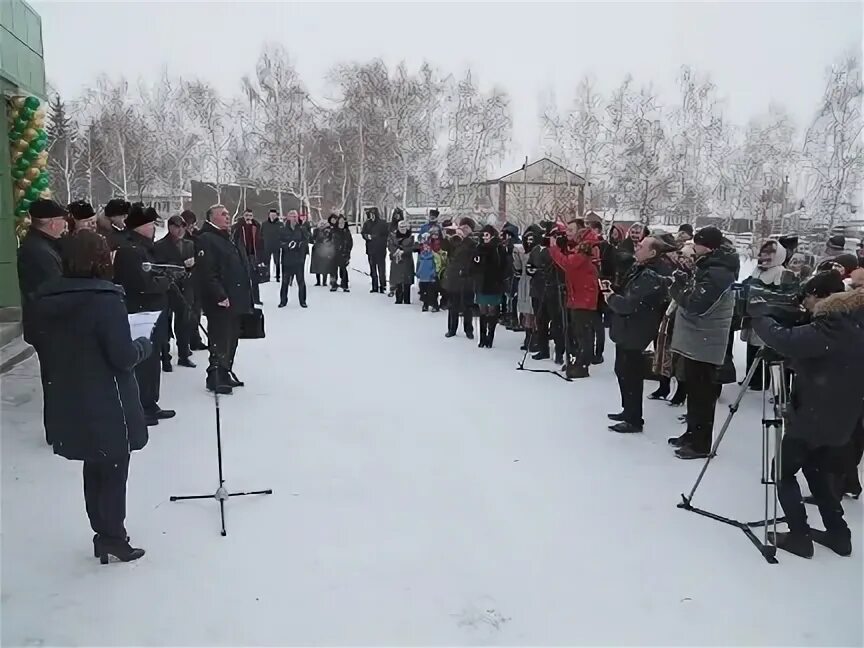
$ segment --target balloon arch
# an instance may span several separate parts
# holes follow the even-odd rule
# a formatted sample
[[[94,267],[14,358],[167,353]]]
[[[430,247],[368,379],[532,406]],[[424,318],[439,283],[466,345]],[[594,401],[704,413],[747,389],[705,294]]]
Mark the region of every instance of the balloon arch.
[[[46,150],[48,138],[45,128],[45,109],[38,98],[33,96],[14,96],[9,99],[9,115],[8,134],[10,143],[11,175],[14,181],[13,191],[16,232],[21,237],[29,223],[28,210],[32,202],[40,198],[51,198],[50,180],[47,168],[48,154]]]

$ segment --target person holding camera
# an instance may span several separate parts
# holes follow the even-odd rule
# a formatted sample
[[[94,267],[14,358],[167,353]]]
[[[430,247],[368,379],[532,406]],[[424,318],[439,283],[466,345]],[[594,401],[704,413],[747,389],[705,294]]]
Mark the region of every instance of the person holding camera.
[[[668,278],[672,273],[671,265],[664,256],[678,248],[658,238],[646,237],[637,244],[634,254],[635,264],[624,278],[621,286],[616,292],[606,291],[606,301],[611,313],[611,338],[616,346],[615,371],[621,396],[622,412],[610,415],[609,419],[618,422],[608,428],[617,433],[637,433],[643,431],[642,402],[645,375],[644,352],[656,337],[668,303]]]
[[[447,293],[448,301],[448,330],[444,337],[451,338],[455,336],[458,329],[460,314],[463,318],[465,335],[469,339],[474,340],[473,314],[474,294],[474,262],[478,241],[472,234],[476,223],[468,217],[461,219],[458,227],[451,225],[445,229],[445,238],[442,244],[442,249],[447,255],[447,264],[444,272],[442,286]]]
[[[550,244],[549,250],[552,260],[564,273],[566,293],[567,334],[564,339],[567,356],[565,370],[568,378],[582,378],[589,377],[589,367],[594,357],[594,333],[593,323],[599,300],[599,281],[598,276],[599,254],[597,247],[598,240],[592,229],[585,227],[583,222],[575,220],[568,223],[565,234],[559,234],[554,242]]]
[[[361,231],[361,235],[366,242],[366,250],[372,286],[370,293],[387,293],[386,261],[389,230],[387,223],[380,217],[380,213],[377,207],[370,207],[365,210],[366,218]]]
[[[480,337],[479,348],[492,348],[496,329],[499,319],[502,300],[506,288],[509,256],[506,248],[493,225],[485,225],[481,231],[481,239],[474,258],[476,282],[476,301],[479,311]]]
[[[845,521],[839,497],[830,483],[831,476],[844,459],[843,454],[864,412],[864,380],[860,380],[860,370],[864,363],[864,291],[854,290],[846,292],[842,279],[835,270],[815,274],[803,287],[803,305],[813,315],[810,323],[790,327],[772,317],[772,309],[767,302],[749,304],[754,330],[766,345],[789,361],[795,373],[787,416],[787,424],[780,451],[780,473],[777,483],[778,495],[789,529],[788,533],[776,533],[775,543],[777,547],[806,558],[812,557],[814,540],[843,556],[851,554],[851,534]],[[796,475],[802,471],[818,507],[825,527],[825,531],[810,529]]]
[[[411,305],[411,290],[415,276],[415,267],[413,255],[415,246],[415,241],[412,230],[406,220],[399,220],[397,224],[396,230],[390,233],[388,238],[387,247],[390,259],[390,285],[395,294],[395,303]]]
[[[196,259],[193,277],[199,294],[203,312],[207,318],[210,356],[206,382],[207,389],[219,394],[231,394],[234,387],[243,387],[243,383],[232,370],[240,333],[241,315],[252,313],[253,305],[252,279],[247,254],[230,237],[231,220],[230,215],[224,205],[218,204],[209,208],[206,213],[206,220],[195,240]]]
[[[173,319],[173,333],[176,340],[178,356],[178,366],[196,368],[195,364],[191,359],[191,347],[192,327],[197,325],[190,310],[194,300],[191,284],[191,272],[194,265],[194,243],[186,237],[186,223],[180,215],[173,215],[168,220],[168,233],[154,244],[155,257],[158,263],[182,267],[186,269],[186,274],[178,273],[173,277],[173,283],[168,293],[168,307],[166,329],[170,335]],[[170,339],[163,339],[160,350],[163,371],[171,372]]]
[[[288,292],[295,279],[298,287],[300,308],[307,308],[307,289],[305,279],[305,268],[306,258],[309,254],[309,231],[299,223],[299,213],[295,210],[290,210],[287,215],[285,224],[280,230],[280,241],[281,250],[279,254],[281,269],[280,301],[277,307],[284,308],[288,302]]]
[[[339,214],[332,232],[332,240],[334,247],[334,254],[332,266],[332,273],[330,291],[335,293],[339,286],[343,292],[350,292],[349,283],[348,267],[350,262],[353,245],[353,238],[344,215]]]
[[[93,532],[93,553],[106,565],[112,557],[126,562],[140,559],[146,552],[130,545],[125,526],[127,484],[130,453],[142,449],[149,439],[134,369],[154,352],[151,340],[142,337],[132,341],[122,287],[112,283],[113,270],[109,245],[103,236],[89,230],[80,230],[65,241],[62,258],[62,277],[55,278],[40,287],[32,304],[35,326],[33,341],[43,373],[44,399],[44,425],[55,454],[70,460],[83,462],[83,485],[86,510]]]
[[[669,440],[670,445],[677,447],[676,456],[681,459],[707,458],[711,450],[716,405],[722,387],[719,381],[719,371],[725,360],[734,311],[734,295],[732,288],[740,268],[740,260],[734,247],[717,227],[709,226],[695,232],[693,249],[697,259],[693,271],[676,270],[670,288],[670,295],[678,305],[672,335],[671,350],[680,356],[675,375],[685,383],[687,391],[687,431],[680,436]]]
[[[160,420],[174,418],[176,411],[163,409],[158,405],[161,383],[160,346],[169,340],[168,313],[168,293],[171,282],[169,278],[143,268],[146,263],[158,263],[154,241],[155,230],[158,213],[151,207],[146,207],[141,203],[136,203],[131,206],[129,214],[126,218],[127,243],[116,250],[114,261],[114,282],[124,287],[127,310],[130,314],[157,311],[161,313],[154,328],[151,338],[157,351],[149,356],[135,367],[142,405],[148,426],[158,425]]]

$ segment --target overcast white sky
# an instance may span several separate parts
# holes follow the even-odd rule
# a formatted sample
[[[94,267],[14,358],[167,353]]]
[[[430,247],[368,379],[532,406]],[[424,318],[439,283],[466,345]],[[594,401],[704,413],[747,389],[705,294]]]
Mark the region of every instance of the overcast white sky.
[[[414,68],[425,58],[447,72],[461,73],[470,65],[484,87],[495,83],[508,89],[514,101],[514,163],[525,155],[535,156],[542,151],[537,124],[539,97],[551,89],[562,102],[585,72],[595,76],[603,89],[614,87],[628,71],[640,82],[652,81],[665,100],[674,100],[675,76],[684,62],[710,73],[727,101],[727,115],[739,123],[766,111],[770,101],[782,103],[801,124],[810,119],[822,92],[824,70],[839,54],[862,48],[862,2],[682,3],[630,2],[548,4],[532,3],[319,3],[309,4],[253,2],[98,2],[30,0],[42,17],[46,66],[49,80],[63,95],[74,96],[100,73],[153,78],[165,64],[172,73],[207,78],[225,93],[237,93],[241,76],[252,71],[263,41],[284,43],[314,97],[326,96],[325,72],[335,63],[380,57],[392,65],[403,59]]]

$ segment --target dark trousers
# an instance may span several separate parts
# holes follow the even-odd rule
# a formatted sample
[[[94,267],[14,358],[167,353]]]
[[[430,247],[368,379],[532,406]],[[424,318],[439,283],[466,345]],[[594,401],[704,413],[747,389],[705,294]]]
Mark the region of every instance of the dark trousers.
[[[682,358],[684,365],[684,373],[686,381],[687,397],[687,431],[691,434],[693,448],[699,451],[707,451],[711,449],[716,404],[722,388],[717,382],[718,367],[712,364],[701,362],[687,358]]]
[[[473,312],[474,292],[469,290],[448,292],[448,332],[455,334],[458,328],[460,315],[464,318],[464,332],[473,334]]]
[[[203,342],[200,329],[201,311],[200,303],[193,302],[191,311],[189,311],[188,326],[190,340],[190,344],[198,347],[203,346]]]
[[[617,344],[615,348],[616,353],[614,369],[618,382],[624,419],[628,423],[639,426],[645,424],[642,417],[643,411],[644,367],[643,352],[639,350],[624,349]]]
[[[602,310],[597,310],[592,320],[592,328],[594,339],[594,357],[602,357],[605,351],[606,333],[604,322],[604,316]]]
[[[124,524],[126,515],[126,488],[129,464],[129,454],[125,458],[83,462],[83,481],[85,504],[92,530],[103,538],[108,540],[125,541],[127,534]]]
[[[593,322],[597,311],[581,309],[568,309],[567,314],[568,321],[567,352],[570,356],[572,364],[578,367],[589,367],[594,355],[594,335]]]
[[[169,333],[173,330],[173,336],[176,341],[179,359],[189,358],[191,354],[190,343],[191,345],[192,332],[190,328],[191,322],[191,314],[186,304],[177,298],[170,301],[170,306],[166,316],[166,326]],[[166,339],[161,343],[162,353],[162,360],[170,362],[171,358],[170,349],[170,341]]]
[[[411,304],[411,284],[398,284],[392,285],[390,286],[394,289],[396,301],[394,302],[397,304]]]
[[[346,264],[337,266],[336,272],[334,272],[331,278],[331,287],[335,287],[339,286],[344,289],[349,287],[348,273],[347,262]]]
[[[386,251],[380,254],[372,255],[367,255],[370,271],[370,275],[372,283],[372,289],[376,291],[386,289],[387,282],[386,271]]]
[[[161,375],[161,355],[154,350],[159,349],[170,339],[169,316],[167,308],[160,316],[156,323],[151,336],[154,352],[138,364],[134,369],[139,389],[139,399],[145,414],[153,414],[159,411],[158,401],[160,397]]]
[[[831,486],[830,478],[836,466],[836,448],[824,447],[809,447],[805,441],[788,435],[783,438],[781,449],[780,476],[778,483],[778,497],[791,533],[808,533],[809,527],[799,485],[796,475],[802,470],[819,509],[826,531],[837,534],[845,534],[848,538],[849,530],[843,516],[843,509],[838,495]]]
[[[280,280],[280,273],[282,270],[282,252],[281,248],[277,248],[268,255],[268,265],[271,260],[275,267],[275,278],[277,281]]]
[[[428,308],[438,308],[438,282],[419,282],[418,286],[419,296],[423,305]]]
[[[207,314],[210,357],[210,367],[220,367],[229,371],[233,370],[233,364],[239,338],[240,326],[240,319],[238,315],[229,309],[221,309]]]
[[[280,297],[281,303],[287,302],[288,291],[291,284],[296,279],[299,295],[299,302],[305,305],[307,296],[307,289],[305,279],[305,261],[302,263],[283,264],[280,291]]]
[[[541,349],[548,348],[549,342],[553,340],[557,351],[563,353],[565,349],[563,318],[560,299],[557,295],[548,292],[541,298],[532,298],[533,307],[536,319],[538,342]]]

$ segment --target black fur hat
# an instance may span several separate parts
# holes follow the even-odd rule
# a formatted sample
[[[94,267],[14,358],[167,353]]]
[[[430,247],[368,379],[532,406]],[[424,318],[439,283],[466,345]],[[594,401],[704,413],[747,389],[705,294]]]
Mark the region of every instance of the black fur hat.
[[[818,273],[805,282],[802,288],[804,294],[821,298],[828,297],[829,295],[845,291],[845,286],[840,273],[835,270],[826,270]]]
[[[96,215],[95,211],[91,205],[91,204],[83,200],[79,200],[69,204],[66,209],[75,220],[86,220]]]
[[[121,198],[116,198],[111,200],[105,205],[104,212],[106,217],[111,218],[117,216],[127,216],[130,212],[131,208],[131,204],[127,201]]]
[[[125,220],[126,228],[131,230],[146,224],[154,222],[158,220],[158,212],[152,207],[146,207],[141,203],[133,203]]]
[[[43,220],[67,216],[67,210],[61,205],[54,200],[46,199],[39,199],[32,202],[28,210],[31,219],[38,220]]]

